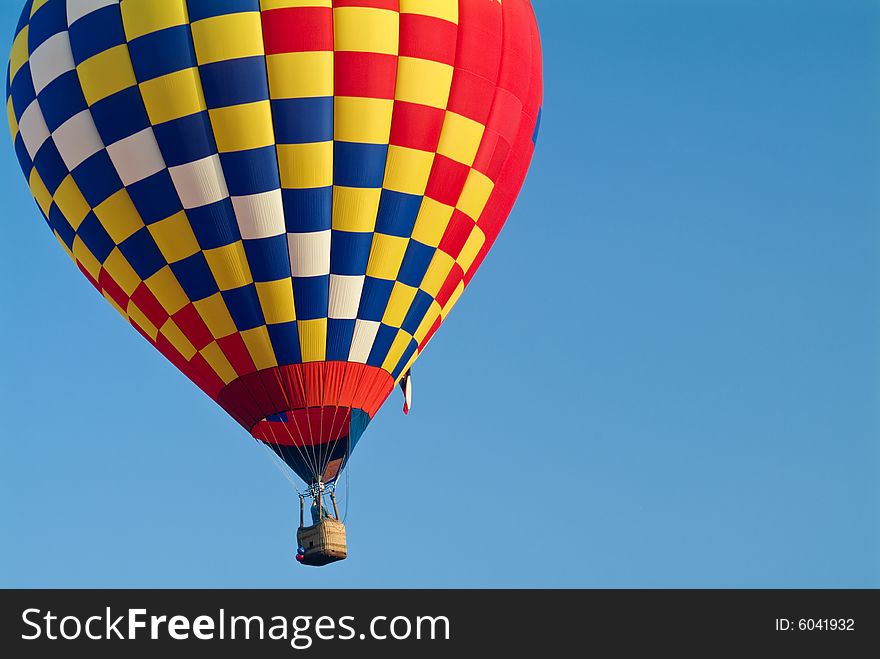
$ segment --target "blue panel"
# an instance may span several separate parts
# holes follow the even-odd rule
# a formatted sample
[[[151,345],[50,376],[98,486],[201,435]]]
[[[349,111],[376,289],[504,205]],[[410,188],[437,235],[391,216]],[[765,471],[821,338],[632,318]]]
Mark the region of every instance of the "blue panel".
[[[410,240],[402,264],[398,279],[405,284],[416,288],[420,286],[429,267],[435,253],[437,249],[425,245],[415,240]]]
[[[381,367],[387,356],[392,344],[398,333],[398,329],[382,324],[379,329],[367,362],[368,366]]]
[[[201,112],[154,126],[154,132],[162,154],[168,167],[172,167],[200,160],[217,153],[217,149],[210,120],[207,112]]]
[[[287,365],[301,363],[301,356],[298,333],[296,322],[285,323],[287,324],[268,325],[268,330],[271,342],[279,365]]]
[[[40,106],[48,128],[52,133],[70,118],[88,108],[76,71],[69,71],[53,81],[39,94]]]
[[[335,142],[334,147],[334,183],[340,186],[362,188],[381,188],[383,183],[388,149],[388,145],[369,144],[342,142]]]
[[[286,235],[281,235],[255,240],[243,240],[244,247],[253,277],[255,282],[266,282],[275,281],[291,277],[291,272],[288,248]]]
[[[197,62],[189,25],[183,25],[162,30],[136,38],[128,44],[136,79],[141,83],[170,73],[195,67]]]
[[[80,225],[77,231],[78,236],[99,262],[103,263],[115,247],[115,243],[103,227],[97,217],[93,212],[89,213]]]
[[[287,233],[305,233],[332,229],[332,187],[328,187],[305,189],[282,189],[282,195]]]
[[[327,361],[347,361],[349,356],[351,346],[356,322],[355,320],[341,319],[328,319],[327,353],[326,356]]]
[[[98,152],[79,165],[72,173],[75,181],[90,207],[94,208],[118,191],[124,187],[106,150]]]
[[[279,189],[281,185],[279,175],[276,151],[274,145],[261,148],[220,154],[220,158],[228,189],[231,196],[245,196]]]
[[[194,22],[202,19],[225,14],[260,10],[260,4],[259,0],[188,0],[187,4],[190,21]]]
[[[386,310],[394,285],[394,281],[379,279],[367,276],[365,280],[364,287],[358,317],[364,320],[381,321]]]
[[[416,350],[418,346],[417,342],[413,339],[409,343],[397,365],[392,373],[392,377],[396,380],[401,376],[404,368],[409,362]]]
[[[273,118],[277,144],[294,144],[311,143],[332,141],[334,136],[334,106],[332,97],[317,97],[297,99],[281,99],[272,101]]]
[[[35,157],[33,163],[47,188],[50,193],[54,194],[60,184],[67,176],[69,172],[54,142],[49,140],[40,148]]]
[[[542,117],[543,107],[539,111],[534,132],[532,137],[532,141],[535,146],[537,143],[540,131]]]
[[[216,108],[269,100],[269,90],[265,58],[260,56],[226,60],[200,66],[199,72],[208,108]]]
[[[24,112],[36,98],[36,94],[30,70],[29,61],[20,68],[15,77],[11,82],[9,94],[12,98],[14,110],[16,117],[20,118]]]
[[[366,272],[372,244],[373,233],[349,232],[334,230],[331,235],[331,273],[338,275],[362,275]]]
[[[29,52],[33,52],[46,40],[57,33],[67,31],[66,0],[49,0],[43,6],[38,9],[30,19],[28,37]]]
[[[144,227],[120,244],[119,248],[137,274],[142,280],[146,280],[165,266],[166,261],[156,244],[148,229]]]
[[[265,324],[264,318],[255,285],[251,284],[247,286],[222,292],[221,293],[238,331],[246,331]]]
[[[148,225],[170,217],[183,210],[180,200],[169,173],[166,169],[128,187],[128,192],[143,221]]]
[[[198,252],[191,257],[170,265],[171,269],[190,301],[198,301],[206,298],[218,292],[219,290],[212,273],[202,252]]]
[[[227,198],[212,204],[193,209],[188,209],[186,213],[199,244],[203,250],[216,248],[234,243],[242,238],[234,214],[234,210],[230,199]]]
[[[319,276],[315,277],[293,277],[294,296],[296,311],[297,320],[308,320],[326,318],[328,314],[329,300],[329,276]]]
[[[69,35],[74,61],[79,64],[97,54],[126,43],[126,38],[118,4],[114,4],[89,13],[74,22],[69,29]]]
[[[401,237],[409,238],[412,234],[421,206],[423,197],[383,189],[377,219],[376,232]]]
[[[76,231],[74,230],[56,204],[52,204],[48,217],[50,227],[57,232],[61,239],[68,248],[72,250],[73,246],[73,241],[76,235]]]
[[[402,329],[414,336],[428,312],[434,299],[431,295],[422,290],[418,290],[409,310],[402,325]]]
[[[150,122],[139,88],[135,86],[118,92],[95,103],[90,109],[94,122],[105,145],[111,145],[120,140],[135,134],[149,127]]]

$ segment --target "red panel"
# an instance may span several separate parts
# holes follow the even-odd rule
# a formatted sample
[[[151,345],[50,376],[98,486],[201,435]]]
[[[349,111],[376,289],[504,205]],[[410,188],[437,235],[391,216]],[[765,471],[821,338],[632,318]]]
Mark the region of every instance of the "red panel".
[[[342,96],[393,99],[396,84],[397,62],[397,56],[377,53],[349,52],[336,52],[334,56],[335,76],[335,96]]]
[[[455,210],[438,248],[455,259],[459,257],[464,246],[471,234],[476,222],[459,210]]]
[[[142,311],[153,325],[159,330],[169,318],[168,314],[147,286],[142,282],[135,290],[131,298],[132,302]]]
[[[256,367],[240,334],[235,333],[217,340],[217,343],[238,375],[244,375],[256,371]]]
[[[334,42],[332,9],[328,7],[294,7],[262,11],[263,38],[267,55],[282,53],[314,51],[332,51]]]
[[[213,337],[209,329],[193,304],[189,304],[183,308],[171,317],[184,334],[197,350],[201,350],[213,341]]]
[[[399,101],[395,101],[390,139],[389,144],[425,151],[434,152],[438,145],[445,117],[445,110],[427,106]]]
[[[126,309],[129,301],[129,297],[125,292],[112,278],[107,271],[102,269],[99,275],[98,283],[100,288],[118,305],[123,309]]]
[[[333,8],[344,7],[367,7],[399,11],[399,4],[398,0],[333,0]]]
[[[456,25],[447,21],[432,17],[414,14],[401,14],[400,19],[400,36],[399,55],[435,61],[451,65],[455,62],[458,29]]]
[[[434,200],[453,207],[457,204],[470,171],[470,167],[452,160],[442,155],[436,154],[425,195]]]

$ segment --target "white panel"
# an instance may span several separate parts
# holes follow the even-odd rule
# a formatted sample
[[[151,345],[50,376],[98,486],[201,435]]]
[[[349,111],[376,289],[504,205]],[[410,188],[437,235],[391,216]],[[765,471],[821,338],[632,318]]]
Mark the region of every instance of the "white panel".
[[[184,208],[188,209],[201,207],[224,199],[229,196],[221,166],[219,156],[215,154],[201,160],[170,168],[169,172]]]
[[[106,147],[109,155],[124,185],[129,186],[165,169],[165,163],[160,151],[154,134],[151,128],[148,128]]]
[[[104,146],[95,126],[92,116],[88,110],[84,110],[66,121],[52,135],[54,141],[62,158],[69,170],[73,171],[77,166],[96,153],[102,150]]]
[[[380,323],[375,321],[359,320],[356,321],[349,359],[350,362],[361,363],[366,363],[368,359],[374,343],[375,339],[380,327]]]
[[[231,198],[241,235],[245,239],[256,239],[279,236],[286,232],[283,203],[281,189],[258,194]]]
[[[67,0],[67,16],[68,26],[72,25],[75,21],[90,13],[107,6],[119,4],[119,0]]]
[[[66,31],[55,34],[38,47],[29,57],[30,68],[35,90],[38,94],[51,82],[66,72],[75,69],[68,33]]]
[[[330,270],[330,260],[331,230],[317,232],[288,234],[288,243],[290,256],[292,277],[311,277],[328,275]]]
[[[50,132],[47,126],[41,109],[37,100],[34,100],[26,109],[23,113],[19,121],[19,129],[25,146],[32,160],[40,148],[50,136]]]
[[[351,276],[331,275],[329,293],[329,317],[336,319],[353,319],[357,318],[365,277],[361,276]]]

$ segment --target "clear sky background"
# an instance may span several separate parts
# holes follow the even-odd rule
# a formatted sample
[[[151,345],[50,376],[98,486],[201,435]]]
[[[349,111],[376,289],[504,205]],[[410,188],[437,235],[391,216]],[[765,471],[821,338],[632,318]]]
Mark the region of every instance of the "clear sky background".
[[[302,568],[294,562],[296,499],[287,482],[249,436],[142,340],[78,274],[44,226],[7,143],[0,151],[0,586],[463,587],[880,587],[880,3],[866,0],[614,0],[534,0],[545,47],[546,97],[541,141],[525,190],[494,252],[415,370],[415,410],[404,418],[397,392],[371,425],[350,465],[349,561],[320,570]],[[10,43],[20,3],[3,2],[0,31]]]

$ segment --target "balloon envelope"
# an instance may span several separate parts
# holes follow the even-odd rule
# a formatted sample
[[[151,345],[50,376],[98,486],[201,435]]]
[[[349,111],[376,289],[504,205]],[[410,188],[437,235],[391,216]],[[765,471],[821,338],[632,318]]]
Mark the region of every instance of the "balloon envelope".
[[[335,480],[368,423],[445,319],[494,242],[515,201],[533,153],[542,102],[541,52],[535,17],[527,0],[124,0],[28,0],[18,25],[8,68],[8,113],[16,153],[34,196],[53,233],[87,279],[140,333],[257,439],[271,448],[307,482]]]

